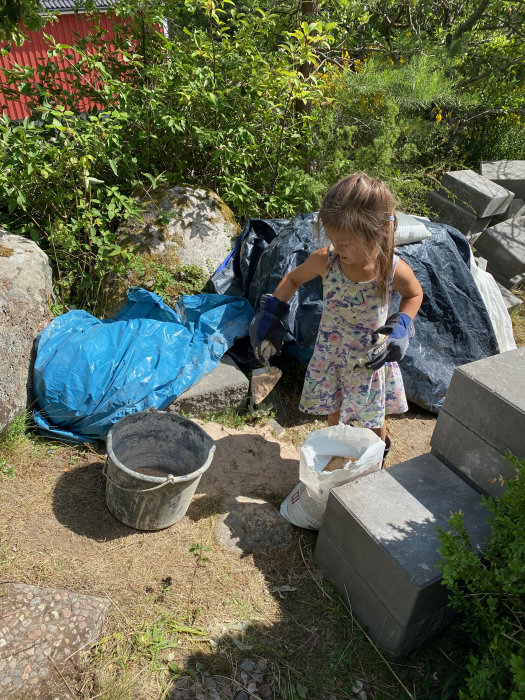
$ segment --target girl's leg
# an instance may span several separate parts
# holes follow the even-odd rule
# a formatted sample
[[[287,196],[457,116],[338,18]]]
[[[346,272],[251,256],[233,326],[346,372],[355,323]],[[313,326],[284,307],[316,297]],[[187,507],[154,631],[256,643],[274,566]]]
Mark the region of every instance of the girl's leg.
[[[385,421],[381,427],[382,428],[376,428],[378,429],[371,428],[373,432],[377,434],[383,441],[386,441],[386,423]]]
[[[383,459],[383,466],[390,450],[391,446],[391,442],[390,438],[386,434],[386,421],[381,428],[375,429],[372,428],[373,432],[377,434],[385,443],[385,449]]]
[[[329,427],[338,425],[340,417],[340,409],[338,409],[338,410],[328,415],[328,419],[327,426]]]

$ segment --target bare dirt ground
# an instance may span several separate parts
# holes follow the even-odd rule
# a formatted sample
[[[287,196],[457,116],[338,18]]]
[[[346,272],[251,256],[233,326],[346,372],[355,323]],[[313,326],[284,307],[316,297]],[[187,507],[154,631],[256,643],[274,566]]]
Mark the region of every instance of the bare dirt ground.
[[[299,447],[311,430],[323,427],[324,422],[303,419],[288,428],[278,440],[267,423],[235,429],[212,422],[199,422],[216,443],[215,460],[202,478],[186,516],[173,526],[158,532],[139,532],[116,521],[105,504],[104,452],[41,440],[23,441],[10,459],[16,477],[1,480],[3,516],[0,525],[0,579],[61,588],[108,597],[112,604],[105,637],[86,664],[73,660],[67,673],[69,689],[76,688],[74,697],[139,698],[165,698],[175,669],[207,668],[216,673],[233,674],[232,667],[248,654],[274,661],[281,654],[283,661],[274,682],[283,697],[293,697],[294,680],[316,665],[318,649],[335,653],[356,645],[355,630],[349,633],[349,617],[326,595],[312,557],[316,534],[295,528],[291,543],[286,549],[240,556],[217,543],[216,523],[232,496],[260,497],[277,507],[298,481]],[[387,463],[391,465],[429,451],[429,443],[436,416],[413,407],[407,415],[387,419],[393,446]],[[177,620],[176,645],[159,655],[148,635],[153,626],[167,620]],[[369,697],[375,697],[373,683],[387,689],[391,680],[370,680],[370,668],[361,668],[362,659],[353,661],[355,677],[367,678]],[[333,696],[320,691],[311,697],[353,697],[345,691]]]

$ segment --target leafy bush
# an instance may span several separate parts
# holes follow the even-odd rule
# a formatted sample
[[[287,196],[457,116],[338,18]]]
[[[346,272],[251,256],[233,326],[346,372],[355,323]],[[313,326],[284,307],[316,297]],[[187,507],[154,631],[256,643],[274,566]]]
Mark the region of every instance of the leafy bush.
[[[6,81],[2,88],[4,101],[26,95],[37,121],[27,119],[21,124],[11,124],[5,117],[0,123],[0,156],[4,164],[0,179],[0,224],[13,232],[33,237],[55,262],[59,294],[64,301],[94,309],[99,282],[108,271],[121,272],[121,266],[134,264],[133,251],[120,249],[115,234],[119,221],[139,212],[134,193],[142,186],[190,182],[214,189],[239,215],[286,215],[314,207],[304,164],[314,128],[308,107],[323,100],[323,80],[302,75],[301,66],[318,61],[316,50],[331,43],[330,27],[319,22],[305,23],[281,35],[278,48],[270,53],[266,45],[275,40],[276,16],[260,9],[244,14],[226,3],[197,2],[193,12],[204,21],[174,28],[175,35],[170,39],[155,30],[155,17],[138,14],[115,28],[114,37],[99,31],[71,46],[56,44],[49,36],[49,62],[34,73],[20,65],[5,71]],[[88,101],[97,106],[83,118],[78,118]]]
[[[461,613],[461,625],[465,634],[465,645],[468,652],[466,687],[459,695],[462,700],[492,700],[497,697],[515,700],[525,697],[525,459],[521,460],[508,456],[516,471],[516,477],[507,482],[504,494],[498,499],[484,499],[490,514],[491,535],[481,557],[474,554],[460,513],[453,514],[450,520],[452,532],[440,531],[443,583],[450,591],[450,604]]]

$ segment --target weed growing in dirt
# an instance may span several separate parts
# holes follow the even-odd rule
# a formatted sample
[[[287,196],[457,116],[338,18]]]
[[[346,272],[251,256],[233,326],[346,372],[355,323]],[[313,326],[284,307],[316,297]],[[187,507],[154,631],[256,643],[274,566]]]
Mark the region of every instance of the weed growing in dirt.
[[[0,474],[8,478],[13,478],[14,474],[14,467],[8,464],[8,463],[6,459],[0,458]]]
[[[225,427],[239,430],[243,430],[246,425],[252,425],[263,424],[276,416],[272,409],[267,409],[263,407],[251,409],[246,409],[235,407],[231,407],[221,412],[214,412],[207,414],[203,414],[202,419],[206,422],[214,422]]]
[[[28,412],[24,411],[13,420],[13,421],[0,436],[0,448],[8,451],[12,451],[16,449],[25,436],[29,419]]]

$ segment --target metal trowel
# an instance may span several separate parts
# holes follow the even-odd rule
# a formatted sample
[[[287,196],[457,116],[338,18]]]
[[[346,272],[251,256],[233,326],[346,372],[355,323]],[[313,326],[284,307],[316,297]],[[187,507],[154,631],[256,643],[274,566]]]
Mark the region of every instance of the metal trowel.
[[[261,353],[264,359],[265,366],[261,368],[252,371],[251,386],[251,406],[260,404],[271,392],[278,382],[282,375],[282,370],[269,364],[269,358],[275,353],[275,349],[269,341],[266,340],[261,343]]]

